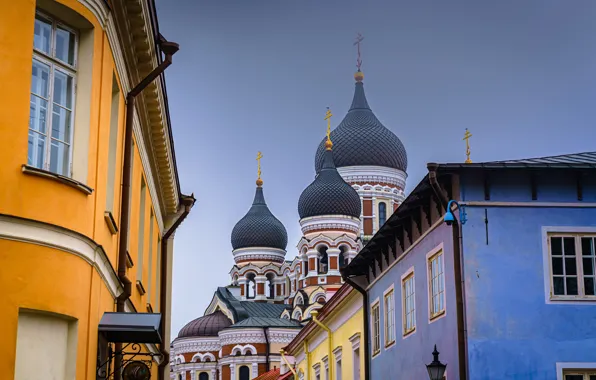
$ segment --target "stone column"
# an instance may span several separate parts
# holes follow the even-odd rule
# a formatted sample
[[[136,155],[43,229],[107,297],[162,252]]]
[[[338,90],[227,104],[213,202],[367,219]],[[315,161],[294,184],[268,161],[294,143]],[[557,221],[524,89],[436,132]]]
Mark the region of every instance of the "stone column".
[[[254,378],[258,377],[258,363],[253,362],[252,365],[252,378]]]
[[[216,380],[216,371],[217,373],[216,369],[212,369],[211,371],[211,375],[210,379],[212,380]]]
[[[307,277],[313,276],[317,276],[318,274],[318,252],[315,250],[309,250],[308,252],[307,250],[307,255],[309,262],[309,273],[308,271]]]
[[[377,217],[377,201],[376,196],[373,195],[372,200],[372,218],[373,228],[372,235],[374,235],[378,230],[379,229]]]
[[[235,363],[234,365],[233,363],[229,365],[230,369],[230,380],[234,380],[236,379],[235,372]]]

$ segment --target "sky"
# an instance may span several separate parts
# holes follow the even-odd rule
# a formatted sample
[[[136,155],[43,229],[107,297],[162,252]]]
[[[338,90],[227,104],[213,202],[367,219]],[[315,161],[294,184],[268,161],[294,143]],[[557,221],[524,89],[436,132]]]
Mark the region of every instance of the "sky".
[[[172,328],[173,338],[187,322],[203,315],[217,286],[228,286],[233,262],[230,234],[234,225],[251,207],[257,175],[256,154],[261,150],[263,187],[269,208],[286,227],[289,239],[286,259],[294,259],[300,235],[297,204],[301,192],[314,178],[314,154],[326,131],[325,112],[327,106],[333,111],[332,127],[337,126],[349,108],[353,95],[357,53],[353,43],[358,33],[362,33],[362,68],[367,99],[376,116],[401,139],[409,155],[407,193],[425,176],[427,162],[464,162],[465,154],[464,131],[470,129],[471,158],[474,162],[544,156],[596,150],[596,0],[403,1],[301,0],[156,0],[160,31],[167,39],[180,44],[180,50],[165,73],[181,190],[198,198],[195,207],[176,233],[174,250]]]

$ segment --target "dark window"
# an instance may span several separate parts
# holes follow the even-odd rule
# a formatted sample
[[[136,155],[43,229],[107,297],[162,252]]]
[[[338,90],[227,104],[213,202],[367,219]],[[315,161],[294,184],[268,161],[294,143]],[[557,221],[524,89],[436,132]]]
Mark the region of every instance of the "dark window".
[[[328,258],[327,249],[329,249],[325,246],[321,246],[318,250],[318,273],[321,274],[326,274],[328,271]]]
[[[250,380],[250,370],[248,366],[241,366],[239,370],[239,380]]]
[[[379,228],[386,223],[386,205],[384,202],[380,202],[378,206],[379,214]]]
[[[199,376],[199,380],[209,380],[209,375],[205,372],[201,372]]]

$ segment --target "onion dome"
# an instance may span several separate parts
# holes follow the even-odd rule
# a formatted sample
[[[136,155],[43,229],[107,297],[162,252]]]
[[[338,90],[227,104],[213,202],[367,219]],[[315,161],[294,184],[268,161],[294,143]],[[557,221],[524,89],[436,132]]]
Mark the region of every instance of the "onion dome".
[[[334,151],[334,159],[336,167],[359,166],[379,166],[397,169],[405,172],[407,168],[407,156],[405,148],[399,138],[379,121],[370,108],[366,98],[362,81],[365,75],[359,70],[354,76],[356,80],[354,97],[349,111],[337,128],[332,131],[330,136],[336,147]],[[322,168],[324,162],[325,148],[325,140],[322,140],[317,150],[315,160],[315,168],[317,172]]]
[[[258,179],[256,192],[252,206],[246,215],[234,226],[231,236],[231,242],[234,250],[242,248],[259,247],[275,248],[285,250],[287,245],[287,233],[283,224],[272,214],[267,205],[264,198],[262,186],[262,180]]]
[[[345,182],[337,170],[334,163],[334,153],[331,149],[331,142],[328,138],[323,153],[323,161],[320,169],[315,179],[302,193],[299,199],[298,206],[299,215],[301,219],[314,216],[331,215],[337,215],[350,216],[359,218],[361,213],[361,201],[359,196],[355,189]]]
[[[232,322],[222,311],[218,310],[215,312],[196,319],[190,322],[183,327],[178,334],[178,338],[191,337],[217,337],[219,332],[220,331],[232,325]]]

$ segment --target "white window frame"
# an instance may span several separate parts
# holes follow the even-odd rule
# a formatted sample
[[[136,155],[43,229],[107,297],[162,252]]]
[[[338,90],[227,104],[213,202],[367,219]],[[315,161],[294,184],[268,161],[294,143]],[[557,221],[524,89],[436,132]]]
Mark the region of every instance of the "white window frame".
[[[545,303],[550,304],[558,304],[562,303],[576,305],[591,305],[596,304],[596,296],[588,295],[581,295],[585,293],[583,279],[583,267],[581,257],[581,237],[596,237],[596,227],[588,227],[582,226],[572,227],[550,226],[542,226],[542,233],[543,266],[544,276]],[[554,295],[552,265],[550,250],[550,238],[553,236],[560,237],[576,237],[576,267],[578,275],[578,290],[579,295]]]
[[[590,378],[585,378],[586,374],[592,374],[596,375],[596,362],[557,362],[556,365],[556,370],[557,380],[565,380],[565,375],[572,374],[580,374],[584,375],[585,380],[587,380]]]
[[[73,177],[73,165],[74,125],[76,105],[77,71],[79,40],[79,35],[77,31],[71,27],[61,22],[57,18],[36,9],[36,15],[52,23],[50,43],[50,54],[44,52],[32,46],[33,56],[32,61],[38,61],[50,67],[48,90],[47,106],[46,135],[33,130],[33,133],[45,136],[43,159],[42,170],[50,171],[51,153],[51,141],[55,140],[63,144],[68,145],[68,170],[67,177]],[[51,136],[53,116],[53,96],[55,71],[61,72],[66,75],[72,77],[72,107],[70,111],[70,130],[69,143],[56,139]],[[72,65],[55,58],[55,34],[58,27],[72,33],[74,37],[74,50],[73,54],[74,60]],[[38,168],[34,162],[32,166]]]
[[[395,345],[396,340],[395,311],[396,313],[394,283],[389,288],[384,291],[383,296],[383,311],[384,321],[383,325],[384,337],[384,348],[387,349]],[[388,314],[387,303],[387,298],[390,294],[392,297],[392,314],[390,315]],[[388,332],[391,330],[393,335],[390,341]],[[391,322],[392,326],[389,326],[389,322]]]
[[[404,339],[414,334],[416,330],[416,295],[415,278],[414,267],[410,267],[401,277],[401,283],[402,305],[402,334]],[[414,326],[410,329],[407,329],[407,321],[408,311],[406,307],[407,296],[406,291],[406,282],[410,281],[411,278],[412,284],[412,294],[413,300],[412,300],[414,307],[412,311],[413,317],[412,321]]]
[[[435,322],[437,320],[443,318],[446,314],[446,300],[445,277],[445,255],[443,243],[441,243],[426,254],[427,282],[428,289],[427,293],[428,297],[428,313],[429,323]],[[441,265],[440,268],[442,276],[442,286],[443,290],[442,294],[443,302],[443,309],[433,313],[433,288],[432,283],[433,279],[432,270],[432,262],[440,255],[442,255]]]
[[[380,301],[378,297],[370,304],[371,335],[371,350],[372,352],[371,357],[374,358],[380,354],[381,350],[381,312]],[[378,315],[378,321],[375,320],[374,312],[376,308]],[[378,336],[378,347],[375,347],[375,341]]]

